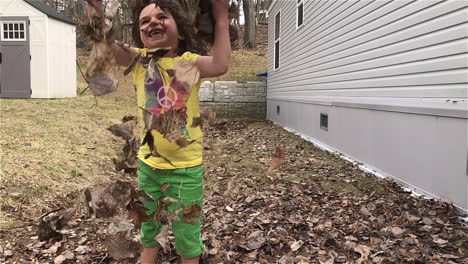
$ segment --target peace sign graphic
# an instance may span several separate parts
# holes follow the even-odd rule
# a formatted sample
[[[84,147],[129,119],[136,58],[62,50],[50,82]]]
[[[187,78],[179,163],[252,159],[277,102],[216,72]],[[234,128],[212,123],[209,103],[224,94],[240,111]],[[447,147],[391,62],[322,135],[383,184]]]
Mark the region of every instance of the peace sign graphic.
[[[165,108],[168,108],[175,105],[177,101],[177,93],[172,87],[164,86],[163,86],[158,90],[157,95],[157,100],[160,105]]]

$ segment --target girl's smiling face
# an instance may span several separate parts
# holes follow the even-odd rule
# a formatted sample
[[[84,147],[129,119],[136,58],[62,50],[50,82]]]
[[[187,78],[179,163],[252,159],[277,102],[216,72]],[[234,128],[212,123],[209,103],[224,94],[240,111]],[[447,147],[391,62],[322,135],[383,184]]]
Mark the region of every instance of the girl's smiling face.
[[[175,56],[179,45],[179,40],[182,39],[179,34],[177,26],[174,19],[170,13],[164,11],[154,4],[150,4],[142,10],[139,17],[140,37],[145,47],[150,49],[171,47],[171,50],[168,56]]]

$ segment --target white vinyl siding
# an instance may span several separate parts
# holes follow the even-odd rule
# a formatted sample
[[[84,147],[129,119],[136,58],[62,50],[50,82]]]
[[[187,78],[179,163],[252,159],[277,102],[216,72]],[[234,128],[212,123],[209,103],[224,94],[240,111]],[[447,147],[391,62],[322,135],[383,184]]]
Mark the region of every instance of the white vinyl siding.
[[[76,39],[75,26],[67,24],[52,18],[48,18],[48,42],[49,66],[49,93],[48,97],[54,98],[75,97],[77,84],[76,75]]]
[[[459,85],[468,81],[464,69],[468,58],[466,40],[468,36],[467,25],[467,1],[443,1],[439,0],[421,1],[400,0],[393,1],[310,1],[305,7],[304,13],[308,14],[309,21],[301,31],[294,30],[296,17],[296,2],[277,0],[271,11],[282,9],[282,36],[281,46],[289,48],[281,50],[281,57],[289,59],[281,61],[281,70],[276,70],[269,75],[268,82],[269,96],[281,97],[300,92],[301,96],[308,92],[312,95],[327,95],[339,90],[341,95],[358,96],[371,96],[420,97],[462,97],[467,95]],[[389,89],[396,91],[392,96]]]

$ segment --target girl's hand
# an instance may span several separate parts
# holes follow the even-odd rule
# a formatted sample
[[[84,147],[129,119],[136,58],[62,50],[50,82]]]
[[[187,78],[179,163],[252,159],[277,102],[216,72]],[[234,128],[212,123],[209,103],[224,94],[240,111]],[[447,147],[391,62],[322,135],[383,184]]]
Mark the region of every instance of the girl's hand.
[[[229,5],[230,0],[211,0],[212,8],[212,13],[217,23],[220,22],[227,22],[229,23],[228,15],[228,11]]]

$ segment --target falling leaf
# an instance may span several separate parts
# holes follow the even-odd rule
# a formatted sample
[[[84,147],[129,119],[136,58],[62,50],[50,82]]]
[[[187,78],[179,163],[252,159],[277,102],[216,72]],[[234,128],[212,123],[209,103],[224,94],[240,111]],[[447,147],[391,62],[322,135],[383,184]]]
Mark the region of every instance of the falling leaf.
[[[197,84],[200,78],[200,72],[198,68],[195,63],[195,62],[188,60],[179,60],[175,65],[174,69],[175,73],[175,78],[180,81],[188,84],[191,85]]]
[[[132,193],[134,190],[130,182],[116,181],[118,182],[107,184],[103,184],[92,187],[86,189],[85,196],[87,201],[88,209],[98,217],[110,217],[114,215],[120,209],[126,207],[131,198]]]
[[[145,191],[143,190],[138,190],[137,195],[133,195],[133,197],[138,199],[139,197],[143,197],[145,199],[150,201],[154,201],[153,197]]]
[[[122,233],[128,234],[134,227],[134,225],[128,221],[125,217],[121,216],[116,216],[111,220],[113,221],[109,224],[107,233],[111,235],[116,235]]]
[[[135,136],[134,130],[136,126],[136,122],[135,120],[131,120],[120,124],[115,124],[111,126],[106,130],[108,130],[114,135],[122,138],[125,140],[129,140],[135,137]]]
[[[202,118],[200,117],[193,117],[193,119],[191,127],[195,127],[199,126],[202,127]]]
[[[129,216],[134,220],[134,223],[138,224],[142,222],[148,222],[150,219],[148,215],[147,214],[148,208],[144,207],[143,203],[141,201],[132,199],[132,201],[131,202],[127,204],[126,208],[129,212]]]
[[[59,217],[54,217],[56,218],[48,221],[42,220],[41,221],[38,226],[38,231],[37,231],[39,238],[40,241],[46,241],[55,238],[61,238],[62,236],[63,235],[58,232],[60,230],[61,226],[57,226],[58,218]]]
[[[284,155],[282,149],[278,146],[275,148],[275,152],[273,154],[270,166],[270,168],[274,169],[278,169],[284,162]]]
[[[118,80],[110,73],[98,73],[87,78],[89,83],[89,88],[93,95],[97,96],[101,96],[109,94],[113,92],[117,89],[118,84]]]
[[[135,256],[135,249],[134,249],[137,245],[134,243],[127,241],[127,237],[126,237],[122,235],[108,235],[105,242],[108,254],[114,259],[117,260],[121,260],[131,258]]]
[[[200,113],[202,120],[208,121],[207,122],[207,124],[211,126],[212,125],[213,125],[216,120],[216,113],[212,108],[208,107],[203,107],[200,112]]]
[[[116,90],[118,85],[118,82],[113,75],[114,68],[116,64],[116,61],[112,47],[113,37],[112,22],[106,23],[104,14],[103,13],[99,6],[96,6],[94,1],[86,0],[93,10],[90,14],[90,19],[88,23],[86,32],[90,36],[94,43],[91,53],[89,57],[85,75],[90,91],[96,96],[106,95]],[[119,1],[112,1],[111,6],[118,9]]]
[[[169,226],[167,225],[163,225],[159,233],[155,238],[155,239],[162,248],[163,248],[164,252],[167,252],[169,249]]]
[[[117,216],[112,219],[112,222],[108,225],[107,236],[105,242],[108,254],[113,258],[117,260],[120,260],[129,258],[134,257],[135,247],[137,246],[135,242],[129,240],[129,236],[131,231],[134,227],[134,225],[128,221],[125,217],[121,216]]]

